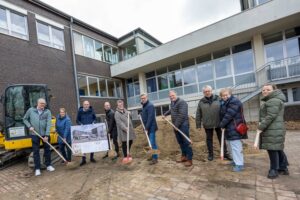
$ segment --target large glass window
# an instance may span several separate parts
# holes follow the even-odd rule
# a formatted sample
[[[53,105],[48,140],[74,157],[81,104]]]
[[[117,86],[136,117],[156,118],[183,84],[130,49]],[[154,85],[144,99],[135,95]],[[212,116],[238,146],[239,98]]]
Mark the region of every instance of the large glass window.
[[[118,62],[118,49],[116,48],[112,48],[112,58],[111,63],[114,64]]]
[[[236,75],[239,74],[250,72],[254,70],[253,58],[253,54],[252,50],[248,50],[239,53],[233,54],[234,74],[235,73]]]
[[[270,62],[283,59],[284,58],[283,49],[283,42],[280,41],[280,42],[273,43],[265,46],[266,56],[267,62]]]
[[[44,45],[52,47],[63,50],[65,49],[64,44],[64,37],[63,30],[55,28],[49,25],[42,22],[37,21],[37,27],[38,43]]]
[[[110,46],[106,45],[104,45],[104,57],[106,62],[111,62],[112,56],[112,51]]]
[[[168,89],[168,79],[166,74],[164,75],[162,75],[158,77],[158,89],[161,90]]]
[[[108,94],[109,97],[113,97],[116,95],[115,84],[114,86],[114,81],[110,80],[107,80],[107,84]]]
[[[85,76],[78,76],[78,82],[79,92],[80,96],[88,96],[88,89],[87,80]]]
[[[7,9],[0,7],[0,33],[3,33],[11,35],[19,38],[26,39],[28,38],[27,19],[27,16],[25,16],[23,15]]]
[[[197,66],[197,70],[198,80],[200,82],[211,80],[213,80],[214,76],[213,78],[213,66],[212,62],[205,62],[207,63],[202,63]]]
[[[7,21],[6,10],[1,8],[0,6],[0,32],[7,33],[8,33],[8,27],[7,23],[8,25]]]
[[[94,58],[94,47],[93,40],[91,38],[84,36],[83,35],[84,43],[84,55],[91,58]]]
[[[74,32],[73,34],[74,38],[75,53],[79,55],[84,55],[83,44],[82,39],[82,35],[78,34]]]
[[[297,88],[292,88],[293,97],[293,101],[300,101],[300,88],[299,87]]]
[[[170,87],[171,88],[179,87],[183,85],[182,80],[182,73],[179,69],[179,71],[175,71],[171,72],[168,74]]]
[[[102,46],[103,44],[97,41],[95,41],[95,57],[97,60],[101,60],[102,62],[103,58],[103,50]]]
[[[127,85],[126,83],[127,87],[126,85],[127,89],[127,96],[130,97],[138,97],[136,96],[140,95],[140,89],[139,82],[137,77],[132,78],[126,80]]]
[[[150,78],[146,80],[147,88],[147,92],[149,93],[156,92],[157,91],[156,78],[154,77],[152,78]]]
[[[123,96],[122,90],[122,86],[121,81],[115,81],[116,87],[116,95],[114,96],[121,97]]]
[[[103,97],[107,97],[106,82],[107,81],[103,78],[100,78],[99,80],[100,92],[100,96]]]
[[[222,77],[230,76],[232,74],[231,70],[230,57],[226,56],[228,57],[225,57],[218,59],[214,61],[215,65],[215,70],[216,76],[217,78]]]
[[[128,42],[125,46],[123,50],[123,54],[124,60],[125,60],[137,55],[137,51],[136,47],[135,40],[131,40],[133,41]]]
[[[97,78],[88,77],[89,89],[89,96],[99,96],[98,82]]]
[[[188,85],[191,84],[196,83],[196,70],[193,66],[193,68],[187,68],[183,70],[183,75],[184,85]]]
[[[291,38],[293,39],[288,39],[286,42],[287,57],[291,57],[298,56],[300,53],[300,38]]]

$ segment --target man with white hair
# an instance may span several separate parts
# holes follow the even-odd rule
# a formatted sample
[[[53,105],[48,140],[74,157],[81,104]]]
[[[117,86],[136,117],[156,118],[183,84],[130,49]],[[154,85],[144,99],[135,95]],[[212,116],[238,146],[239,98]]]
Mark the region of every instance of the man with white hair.
[[[23,121],[26,126],[29,130],[31,135],[32,143],[32,148],[34,160],[35,168],[35,176],[39,176],[41,175],[40,168],[40,151],[39,153],[40,145],[40,140],[43,143],[44,149],[45,164],[47,168],[47,170],[51,172],[55,170],[51,165],[51,155],[50,146],[45,142],[49,142],[50,137],[51,119],[51,114],[50,110],[46,108],[46,103],[45,99],[41,98],[37,100],[37,107],[35,107],[29,108],[24,116]],[[39,135],[43,137],[43,139],[42,140],[32,131],[36,131]]]
[[[213,134],[214,130],[216,131],[219,142],[221,145],[221,135],[222,133],[220,127],[219,128],[220,121],[219,117],[220,113],[220,100],[219,96],[213,94],[212,91],[212,87],[208,85],[207,85],[202,88],[204,97],[199,101],[196,113],[196,127],[200,129],[202,124],[204,128],[206,133],[206,141],[208,152],[208,160],[211,161],[214,159],[213,148]],[[226,144],[227,143],[224,143],[224,157],[228,159],[228,160],[232,160],[227,151]]]

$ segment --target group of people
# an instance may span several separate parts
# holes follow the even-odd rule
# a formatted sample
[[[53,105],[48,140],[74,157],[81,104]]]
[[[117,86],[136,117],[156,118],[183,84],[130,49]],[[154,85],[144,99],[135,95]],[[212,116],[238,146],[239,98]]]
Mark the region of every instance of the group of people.
[[[230,161],[234,172],[239,172],[244,170],[244,161],[242,139],[248,139],[246,131],[242,133],[238,127],[241,124],[246,124],[243,112],[243,106],[240,100],[233,95],[231,89],[227,88],[220,90],[220,96],[213,94],[213,88],[208,85],[203,87],[203,98],[199,101],[196,113],[196,127],[199,129],[203,127],[206,134],[206,140],[208,155],[207,159],[211,162],[214,158],[213,141],[213,134],[215,130],[220,144],[222,143],[222,131],[225,135],[224,158]],[[283,118],[285,95],[273,85],[268,84],[263,86],[262,91],[262,103],[259,115],[259,124],[257,130],[260,135],[260,142],[259,147],[268,151],[270,162],[270,169],[268,174],[268,178],[277,178],[278,174],[289,175],[287,158],[284,152],[285,131]],[[44,146],[45,163],[48,171],[55,171],[54,167],[51,165],[50,148],[46,143],[49,139],[51,123],[51,111],[45,108],[46,104],[45,99],[39,99],[36,108],[30,108],[26,113],[24,117],[24,122],[31,133],[32,141],[32,145],[35,167],[35,176],[41,175],[40,168],[40,155],[39,150],[41,141]],[[104,102],[104,108],[106,115],[107,129],[108,137],[112,138],[116,154],[113,160],[120,158],[119,145],[120,142],[122,148],[123,156],[127,158],[127,134],[129,134],[129,151],[136,136],[134,130],[130,112],[125,108],[123,100],[118,100],[116,110],[113,110],[109,102]],[[191,142],[186,139],[190,137],[189,127],[188,104],[184,99],[178,97],[176,91],[170,90],[169,97],[171,102],[169,110],[163,114],[164,120],[169,114],[174,127],[174,133],[181,150],[181,157],[176,162],[182,163],[187,167],[193,166],[193,152]],[[146,93],[140,95],[142,107],[141,120],[144,125],[146,134],[148,134],[152,149],[157,151],[156,136],[156,132],[158,129],[154,105],[150,102]],[[59,135],[58,141],[60,150],[62,154],[67,161],[71,161],[72,151],[66,147],[66,143],[71,144],[71,135],[70,130],[72,123],[64,108],[60,108],[59,113],[56,119],[56,130]],[[82,107],[79,108],[76,121],[77,125],[84,125],[96,123],[96,114],[88,101],[84,101]],[[151,165],[158,164],[158,155],[154,154],[149,159]],[[90,153],[90,162],[95,163],[94,153]],[[80,166],[86,165],[86,156],[83,156]],[[33,131],[37,131],[43,138],[42,141]],[[109,157],[107,153],[103,158]]]

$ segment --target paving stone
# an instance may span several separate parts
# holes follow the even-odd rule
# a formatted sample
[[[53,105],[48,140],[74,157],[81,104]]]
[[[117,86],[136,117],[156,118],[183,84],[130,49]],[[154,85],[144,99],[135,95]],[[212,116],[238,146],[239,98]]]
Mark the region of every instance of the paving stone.
[[[273,189],[274,188],[264,187],[256,187],[256,191],[261,192],[267,193],[271,193],[271,194],[275,193]]]
[[[297,200],[297,198],[295,197],[291,197],[281,196],[277,196],[277,200]]]
[[[275,190],[278,196],[292,197],[296,198],[296,196],[295,192],[291,191],[279,190],[277,189]]]

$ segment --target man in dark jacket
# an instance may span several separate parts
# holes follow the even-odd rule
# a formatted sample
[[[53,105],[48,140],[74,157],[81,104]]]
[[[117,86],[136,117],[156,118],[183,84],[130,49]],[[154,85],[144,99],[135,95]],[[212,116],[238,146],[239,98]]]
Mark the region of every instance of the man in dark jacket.
[[[171,114],[171,119],[173,124],[180,130],[188,137],[189,137],[189,127],[188,108],[188,104],[182,99],[178,98],[176,92],[172,90],[169,92],[169,96],[171,101],[171,109],[165,113],[164,112],[163,118],[166,116]],[[184,163],[186,167],[188,167],[192,166],[192,162],[193,152],[190,144],[178,131],[174,130],[176,137],[177,141],[180,146],[182,154],[181,159],[176,162],[179,162]]]
[[[144,93],[140,95],[141,103],[143,107],[142,108],[141,116],[146,130],[146,134],[150,135],[149,136],[149,139],[153,150],[157,150],[156,137],[155,133],[157,130],[158,129],[157,126],[156,118],[155,109],[154,105],[150,102],[149,102],[147,94]],[[158,159],[158,155],[157,154],[153,154],[152,157],[152,161],[151,159],[150,165],[156,164]]]
[[[220,127],[219,126],[220,121],[219,117],[220,113],[220,100],[219,96],[215,95],[213,95],[211,86],[208,85],[203,87],[203,93],[204,97],[199,101],[196,113],[196,127],[201,129],[201,125],[202,123],[206,133],[206,141],[208,152],[208,161],[212,161],[214,157],[213,152],[213,133],[215,128],[220,145],[221,143],[221,138],[222,132]],[[224,157],[231,161],[231,159],[227,151],[226,143],[224,143]]]
[[[112,108],[111,110],[111,106],[109,102],[105,102],[104,105],[104,107],[106,115],[106,119],[108,128],[107,132],[109,135],[109,136],[113,141],[113,142],[117,155],[113,160],[117,159],[118,156],[119,158],[119,152],[118,135],[117,128],[114,116],[115,113],[114,112]],[[108,154],[106,154],[103,158],[109,157],[108,156]]]
[[[83,125],[92,124],[96,122],[96,117],[95,113],[93,109],[90,105],[89,101],[84,101],[83,104],[83,106],[79,108],[77,116],[77,120],[76,121],[78,125]],[[91,153],[90,156],[90,161],[94,163],[97,161],[94,158],[94,153]],[[83,156],[80,165],[81,166],[85,164],[86,164],[86,156]]]

